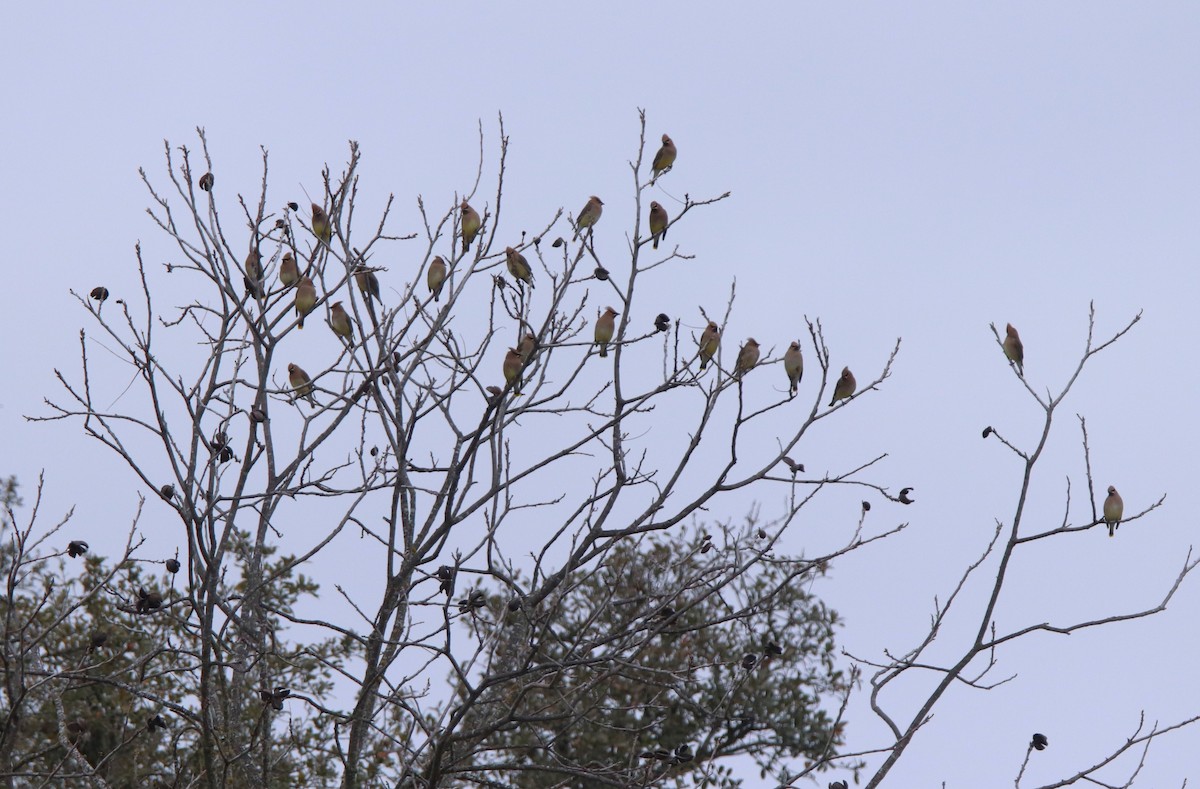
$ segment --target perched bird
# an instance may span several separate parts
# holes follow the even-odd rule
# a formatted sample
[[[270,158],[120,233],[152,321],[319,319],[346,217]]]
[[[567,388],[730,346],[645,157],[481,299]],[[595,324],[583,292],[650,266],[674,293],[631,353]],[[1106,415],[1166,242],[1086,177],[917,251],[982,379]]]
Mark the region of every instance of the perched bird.
[[[793,397],[797,392],[803,373],[803,360],[801,348],[799,341],[793,341],[785,353],[783,361],[784,369],[789,381],[790,387],[789,392]]]
[[[341,301],[337,301],[331,307],[330,325],[334,332],[340,337],[349,342],[352,338],[352,323],[350,317],[343,307]]]
[[[479,231],[481,226],[481,219],[479,214],[464,199],[460,205],[461,217],[462,249],[464,253],[469,249],[470,245]]]
[[[513,277],[533,287],[533,280],[532,271],[526,258],[512,247],[506,247],[506,261],[508,270]]]
[[[294,257],[290,251],[283,255],[279,272],[279,279],[282,285],[290,288],[299,282],[300,276],[298,266]]]
[[[649,221],[649,227],[653,240],[653,248],[657,249],[659,245],[659,241],[665,237],[669,220],[667,213],[663,207],[656,201],[652,201],[650,206]]]
[[[652,163],[652,183],[656,180],[659,175],[672,167],[677,155],[677,149],[672,139],[668,135],[662,134],[662,144],[655,156]]]
[[[519,376],[524,363],[524,360],[519,350],[510,347],[503,363],[503,373],[507,383],[512,385],[514,395],[520,395],[520,387]]]
[[[304,325],[304,319],[315,307],[317,296],[315,286],[310,277],[303,277],[297,287],[295,297],[295,309],[299,319],[299,328],[302,329]]]
[[[245,260],[244,268],[245,274],[249,279],[257,281],[262,279],[261,255],[257,248],[251,248]]]
[[[1103,516],[1104,520],[1108,526],[1110,537],[1114,536],[1115,530],[1118,528],[1123,516],[1123,501],[1115,487],[1110,485],[1107,489],[1108,495],[1103,504]]]
[[[599,357],[607,357],[608,353],[607,348],[613,337],[615,328],[615,318],[619,313],[611,306],[606,308],[605,312],[600,315],[595,325],[594,336],[595,343],[600,346]]]
[[[856,389],[856,381],[854,376],[848,367],[845,366],[835,386],[832,398],[829,404],[830,408],[839,400],[850,398],[854,393]]]
[[[756,366],[760,357],[759,343],[753,338],[749,338],[740,350],[736,361],[734,374],[739,378]]]
[[[537,340],[534,334],[527,332],[523,337],[518,346],[518,351],[524,361],[527,362],[533,354],[536,349],[537,344]]]
[[[592,228],[601,217],[603,209],[603,202],[596,196],[592,194],[577,216],[575,238],[578,238],[581,232],[586,229]]]
[[[372,297],[377,301],[381,301],[379,282],[375,272],[362,263],[355,265],[354,271],[355,281],[364,297],[368,303]]]
[[[1023,376],[1023,344],[1016,329],[1010,323],[1006,325],[1006,337],[1003,343],[1003,349],[1007,358],[1016,365],[1019,374]]]
[[[252,247],[245,260],[244,267],[244,282],[247,292],[259,299],[265,297],[265,288],[263,287],[261,257],[257,247]]]
[[[701,361],[700,370],[705,369],[710,360],[715,356],[719,347],[721,333],[717,324],[710,320],[702,333],[699,342],[699,357]]]
[[[304,370],[294,363],[289,363],[288,368],[289,382],[292,387],[296,398],[306,398],[312,405],[316,405],[315,399],[313,395],[313,384],[310,377]]]
[[[427,284],[430,291],[433,295],[435,302],[439,300],[440,294],[447,275],[447,267],[445,262],[441,256],[436,256],[430,263],[427,270]]]
[[[324,211],[322,207],[312,202],[312,217],[311,224],[314,235],[321,241],[326,244],[330,243],[332,236],[332,226],[328,214]]]

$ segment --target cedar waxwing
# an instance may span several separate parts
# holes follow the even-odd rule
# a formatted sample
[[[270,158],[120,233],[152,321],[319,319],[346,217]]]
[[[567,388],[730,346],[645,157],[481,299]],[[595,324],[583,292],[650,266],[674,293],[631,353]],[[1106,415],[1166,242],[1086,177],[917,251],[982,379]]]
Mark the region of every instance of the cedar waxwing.
[[[246,257],[244,266],[245,274],[249,279],[257,281],[262,279],[261,255],[257,248],[252,248]]]
[[[310,377],[304,370],[294,363],[289,363],[288,367],[289,381],[295,394],[296,399],[302,397],[308,400],[314,407],[316,404],[313,394],[313,384]]]
[[[796,394],[803,374],[803,360],[801,348],[799,341],[793,341],[785,353],[783,361],[784,369],[790,384],[789,392],[792,397]]]
[[[279,272],[279,278],[282,285],[290,288],[299,282],[299,270],[295,259],[291,252],[288,252],[283,255]]]
[[[599,357],[605,357],[608,355],[607,348],[613,337],[615,328],[615,318],[619,313],[611,306],[606,308],[605,312],[599,316],[595,326],[594,335],[595,342],[600,346]]]
[[[1023,376],[1023,344],[1016,329],[1010,323],[1006,325],[1006,337],[1003,343],[1003,349],[1007,358],[1016,365],[1019,374]]]
[[[1118,528],[1123,516],[1123,502],[1115,487],[1110,485],[1107,490],[1108,495],[1103,504],[1103,516],[1104,520],[1108,526],[1110,537],[1114,536],[1115,530]]]
[[[514,278],[528,284],[532,289],[533,285],[533,280],[532,271],[526,258],[512,247],[505,247],[507,268]]]
[[[314,310],[317,297],[315,286],[310,277],[303,277],[297,287],[295,297],[295,309],[299,319],[298,327],[302,330],[304,323],[304,318]]]
[[[441,256],[436,256],[429,264],[427,272],[427,284],[430,291],[433,295],[435,302],[439,300],[440,294],[447,275],[447,267],[445,262]]]
[[[592,194],[577,216],[575,238],[578,238],[581,232],[586,229],[593,227],[600,218],[603,210],[603,202],[596,196]]]
[[[331,308],[331,313],[330,324],[335,334],[349,342],[352,340],[352,323],[350,317],[343,307],[341,300],[333,304]]]
[[[715,355],[719,347],[721,333],[717,324],[713,321],[709,321],[700,338],[699,343],[699,355],[701,362],[700,369],[704,370],[709,362]]]
[[[675,144],[668,135],[662,134],[662,145],[653,159],[652,168],[653,173],[652,178],[652,184],[661,173],[671,168],[676,158],[677,150]]]
[[[856,381],[854,376],[848,367],[845,366],[835,386],[832,398],[829,404],[830,408],[839,400],[850,398],[854,393],[856,389]]]
[[[734,374],[739,378],[756,366],[760,357],[759,343],[753,338],[749,338],[740,350],[736,361]]]
[[[312,202],[312,219],[311,221],[312,231],[318,239],[326,244],[330,243],[332,236],[332,228],[329,216],[321,207]]]
[[[527,363],[535,350],[536,350],[537,344],[536,336],[528,331],[523,337],[517,349],[523,360]]]
[[[514,395],[521,395],[519,377],[524,361],[519,350],[510,348],[503,362],[503,373],[507,383],[512,385]]]
[[[355,281],[368,304],[373,296],[376,301],[381,301],[379,282],[375,272],[369,269],[365,264],[360,263],[355,266],[354,271]]]
[[[649,227],[653,240],[653,248],[658,249],[660,239],[664,239],[669,221],[667,213],[663,207],[656,201],[652,201],[650,206],[649,221]]]
[[[462,249],[464,253],[469,249],[470,245],[478,233],[481,226],[481,221],[480,216],[464,199],[460,205],[461,216]]]

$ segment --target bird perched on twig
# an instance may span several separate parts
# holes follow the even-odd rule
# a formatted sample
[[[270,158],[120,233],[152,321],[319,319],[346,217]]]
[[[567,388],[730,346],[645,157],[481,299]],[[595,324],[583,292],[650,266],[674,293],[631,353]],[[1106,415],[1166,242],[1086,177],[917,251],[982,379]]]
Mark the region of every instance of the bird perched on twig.
[[[756,366],[760,357],[759,343],[755,339],[751,337],[746,342],[739,351],[735,366],[734,375],[739,378]]]
[[[296,313],[299,318],[298,327],[303,330],[305,317],[315,309],[317,298],[315,286],[311,278],[303,276],[296,290],[294,304]]]
[[[471,207],[465,199],[461,201],[460,210],[461,219],[460,219],[462,242],[462,252],[466,252],[475,238],[481,227],[481,219],[476,210]]]
[[[506,247],[505,251],[507,268],[514,278],[529,285],[531,288],[534,287],[532,271],[530,266],[526,258],[512,247]]]
[[[707,365],[716,354],[719,347],[721,333],[719,327],[715,322],[710,320],[701,335],[699,342],[699,357],[701,362],[700,369],[704,370]]]
[[[441,291],[447,275],[447,267],[445,262],[441,256],[436,256],[429,264],[427,272],[427,284],[430,291],[433,295],[435,302],[439,300]]]
[[[1010,323],[1006,325],[1006,336],[1003,342],[1003,349],[1006,356],[1016,367],[1019,375],[1023,375],[1023,360],[1024,356],[1023,345],[1016,329]]]
[[[610,306],[598,318],[595,326],[594,335],[595,343],[600,346],[599,357],[607,357],[608,353],[607,348],[613,337],[615,329],[615,318],[619,313]]]
[[[652,245],[654,249],[658,248],[660,240],[665,238],[665,234],[669,223],[669,218],[664,208],[656,201],[652,201],[649,214],[649,228],[653,241]]]
[[[603,203],[597,196],[591,195],[584,207],[580,211],[577,218],[575,237],[577,239],[582,231],[593,227],[600,218],[603,210]]]
[[[1110,537],[1114,536],[1116,528],[1118,528],[1123,516],[1123,501],[1115,487],[1110,485],[1107,489],[1108,495],[1103,504],[1103,518],[1108,527]]]
[[[311,224],[313,233],[319,240],[327,245],[330,243],[332,236],[332,227],[329,215],[325,212],[323,208],[314,203],[311,204],[312,216]]]
[[[850,398],[854,393],[856,389],[856,381],[854,376],[848,367],[844,368],[835,386],[832,398],[829,404],[831,408],[837,401]]]
[[[672,168],[677,155],[677,150],[673,141],[667,134],[663,134],[661,139],[662,143],[652,162],[652,176],[651,183],[654,183],[659,175]]]
[[[310,377],[304,370],[294,363],[288,363],[289,382],[293,390],[296,399],[304,398],[315,407],[316,403],[313,394],[314,385]]]
[[[796,394],[803,374],[803,359],[801,347],[798,341],[793,341],[785,353],[783,361],[784,369],[789,381],[789,392],[792,397]]]

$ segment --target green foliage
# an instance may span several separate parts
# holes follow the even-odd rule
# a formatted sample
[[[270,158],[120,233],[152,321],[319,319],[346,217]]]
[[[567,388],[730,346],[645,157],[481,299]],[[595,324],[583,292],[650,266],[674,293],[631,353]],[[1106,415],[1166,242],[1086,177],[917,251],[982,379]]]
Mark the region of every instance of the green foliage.
[[[478,747],[498,752],[499,762],[513,768],[482,771],[494,781],[520,787],[578,786],[611,786],[617,783],[687,786],[709,780],[709,785],[736,786],[739,782],[717,768],[716,761],[740,754],[754,759],[765,772],[777,771],[786,757],[824,758],[834,755],[844,732],[827,710],[828,702],[847,692],[847,677],[835,666],[836,613],[811,594],[808,587],[821,568],[808,562],[777,559],[747,566],[746,560],[763,550],[754,530],[748,529],[718,547],[703,535],[664,535],[616,547],[602,566],[543,609],[511,615],[506,598],[490,596],[487,616],[472,620],[481,640],[500,623],[492,663],[507,661],[517,667],[495,706],[506,711],[506,725]]]

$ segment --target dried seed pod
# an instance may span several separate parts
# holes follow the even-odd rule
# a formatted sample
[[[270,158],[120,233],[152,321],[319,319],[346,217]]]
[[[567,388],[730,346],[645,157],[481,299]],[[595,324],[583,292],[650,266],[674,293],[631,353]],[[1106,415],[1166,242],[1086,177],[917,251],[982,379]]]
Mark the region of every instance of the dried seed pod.
[[[202,190],[206,192],[210,192],[214,183],[214,177],[211,172],[207,172],[201,176],[199,180],[199,185]]]

